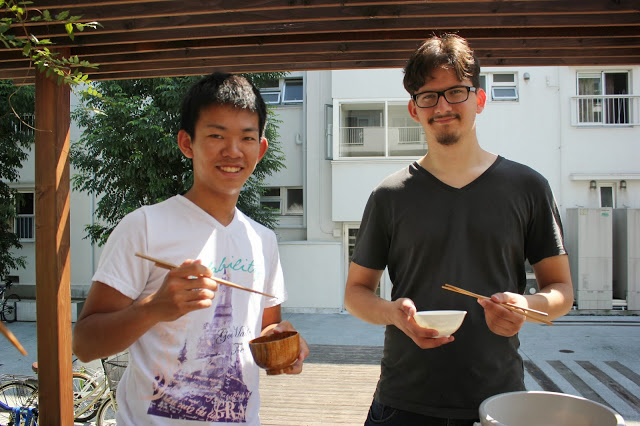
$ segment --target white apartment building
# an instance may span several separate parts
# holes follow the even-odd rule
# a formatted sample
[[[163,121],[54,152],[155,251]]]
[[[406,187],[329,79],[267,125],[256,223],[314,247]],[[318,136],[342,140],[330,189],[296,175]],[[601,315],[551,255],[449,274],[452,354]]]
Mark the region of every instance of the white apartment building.
[[[640,310],[640,66],[609,66],[605,67],[499,67],[482,69],[482,84],[487,93],[487,106],[477,119],[478,137],[483,148],[535,168],[549,180],[562,215],[569,250],[578,310]],[[425,154],[424,132],[406,111],[409,97],[403,87],[401,69],[374,69],[296,72],[262,90],[266,100],[275,107],[281,124],[279,130],[287,168],[268,179],[269,190],[261,202],[280,210],[280,222],[276,229],[289,299],[282,307],[289,312],[343,312],[343,292],[350,258],[364,206],[372,189],[385,177]],[[94,201],[89,195],[71,192],[71,275],[72,297],[81,299],[86,293],[101,250],[85,239],[84,226],[92,222]],[[35,284],[34,203],[25,203],[16,222],[29,268],[13,272],[25,295]],[[32,159],[23,168],[19,191],[34,193],[34,176]],[[380,295],[390,298],[391,284],[386,273],[380,284]],[[71,140],[78,140],[78,129],[72,129]]]

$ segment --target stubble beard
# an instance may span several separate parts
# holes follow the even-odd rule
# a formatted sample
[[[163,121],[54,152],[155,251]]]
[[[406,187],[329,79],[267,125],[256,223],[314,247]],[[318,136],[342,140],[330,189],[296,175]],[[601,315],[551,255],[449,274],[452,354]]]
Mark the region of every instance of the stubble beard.
[[[435,135],[435,140],[440,144],[445,146],[449,146],[454,144],[458,142],[460,138],[459,134],[450,131],[446,131]],[[461,115],[455,114],[451,116],[459,120]],[[429,124],[433,124],[435,121],[434,117],[429,120]]]
[[[447,146],[453,145],[454,144],[458,142],[460,138],[459,135],[452,133],[448,133],[440,134],[436,136],[436,141],[442,145]]]

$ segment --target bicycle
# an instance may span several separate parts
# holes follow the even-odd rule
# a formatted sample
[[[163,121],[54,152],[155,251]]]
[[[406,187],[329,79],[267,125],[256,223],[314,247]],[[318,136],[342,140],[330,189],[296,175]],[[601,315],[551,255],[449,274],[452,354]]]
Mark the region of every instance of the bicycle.
[[[20,297],[14,294],[6,295],[8,289],[12,286],[12,281],[9,279],[5,279],[5,284],[0,290],[0,304],[1,308],[0,313],[0,319],[5,322],[10,323],[15,322],[17,318],[17,302],[21,301]]]
[[[5,404],[0,406],[0,425],[13,425],[15,414],[10,407],[20,407],[33,409],[37,409],[38,405],[39,391],[37,385],[37,376],[26,376],[10,375],[8,381],[0,385],[0,402]],[[102,403],[102,396],[108,391],[104,389],[97,390],[92,377],[84,372],[74,371],[73,376],[74,406],[74,420],[85,422],[96,416],[99,405]],[[37,374],[37,362],[32,367]]]
[[[85,367],[73,372],[74,420],[81,422],[85,422],[97,416],[96,426],[102,426],[115,425],[115,416],[117,409],[117,403],[115,397],[117,385],[128,363],[128,352],[124,352],[101,360],[103,371],[92,371]],[[24,376],[10,375],[8,381],[0,386],[0,399],[8,407],[20,406],[37,409],[38,399],[37,376]],[[4,425],[11,420],[13,415],[11,410],[0,405],[0,425]],[[37,363],[33,363],[32,368],[37,375]]]
[[[37,426],[38,413],[37,400],[37,387],[29,383],[30,378],[26,376],[19,377],[14,375],[14,381],[0,385],[0,425],[15,426]]]
[[[117,409],[117,404],[115,396],[117,385],[128,363],[128,352],[125,351],[112,357],[101,359],[102,371],[96,371],[91,374],[89,379],[81,386],[76,386],[79,382],[74,381],[74,415],[76,420],[81,421],[87,421],[97,415],[96,426],[111,425],[115,425],[115,416]]]
[[[128,364],[128,350],[109,358],[105,358],[101,359],[103,370],[109,386],[109,391],[108,396],[98,409],[96,426],[116,425],[116,414],[117,410],[116,391],[120,380]]]
[[[73,370],[72,375],[74,413],[74,420],[81,422],[85,422],[90,420],[96,416],[97,411],[108,391],[106,384],[106,379],[100,380],[100,376],[104,377],[103,373],[91,370],[84,366],[81,370]],[[32,363],[32,369],[37,375],[38,371],[37,362]],[[32,379],[35,384],[37,389],[37,377]],[[0,386],[0,393],[3,391]],[[38,396],[36,392],[35,399]]]

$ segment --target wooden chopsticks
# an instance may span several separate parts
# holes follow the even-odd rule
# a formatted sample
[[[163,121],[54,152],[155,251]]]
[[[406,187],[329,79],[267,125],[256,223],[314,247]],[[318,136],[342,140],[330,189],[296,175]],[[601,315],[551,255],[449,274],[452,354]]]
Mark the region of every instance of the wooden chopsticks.
[[[211,277],[211,279],[223,285],[230,287],[236,288],[241,290],[255,293],[263,295],[269,297],[274,298],[275,296],[268,294],[252,289],[230,282],[220,278],[215,277]],[[155,263],[158,267],[171,270],[172,269],[178,268],[178,266],[168,262],[161,260],[139,253],[135,253],[136,256],[146,259]]]
[[[7,329],[5,325],[1,322],[0,323],[0,332],[2,332],[9,341],[26,357],[27,353],[23,346],[21,345],[19,341],[11,331]]]
[[[545,318],[544,317],[549,315],[547,313],[533,309],[521,307],[510,303],[505,302],[499,304],[510,310],[521,314],[536,321],[544,323],[548,325],[553,325],[553,323]],[[441,288],[480,299],[490,299],[489,297],[481,295],[453,286],[449,284],[446,284]]]

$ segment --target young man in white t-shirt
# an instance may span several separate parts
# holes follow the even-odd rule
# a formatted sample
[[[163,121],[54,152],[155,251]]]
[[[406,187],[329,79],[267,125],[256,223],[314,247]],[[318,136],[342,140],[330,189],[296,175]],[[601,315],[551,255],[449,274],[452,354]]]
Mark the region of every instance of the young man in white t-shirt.
[[[118,387],[118,425],[163,425],[240,423],[259,425],[259,370],[251,356],[248,342],[259,335],[295,330],[288,321],[282,321],[280,306],[286,296],[275,234],[239,211],[236,205],[242,187],[266,152],[269,143],[263,136],[266,120],[266,106],[257,89],[242,76],[215,73],[204,78],[192,87],[183,101],[181,129],[178,134],[178,144],[183,154],[193,162],[193,186],[185,193],[151,206],[145,206],[126,216],[114,230],[105,246],[82,312],[74,328],[73,351],[82,362],[105,357],[129,349],[129,365]],[[211,277],[222,278],[273,296],[269,297],[218,285]],[[181,266],[167,272],[149,261],[136,257],[134,253],[143,253]],[[302,338],[299,359],[285,372],[299,374],[309,350]]]

